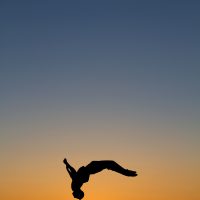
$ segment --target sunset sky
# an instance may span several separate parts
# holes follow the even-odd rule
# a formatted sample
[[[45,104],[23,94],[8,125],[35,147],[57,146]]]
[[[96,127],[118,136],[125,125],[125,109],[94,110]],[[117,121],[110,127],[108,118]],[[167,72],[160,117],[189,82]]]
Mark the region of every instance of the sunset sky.
[[[0,166],[0,200],[73,200],[69,177],[62,162],[64,157],[77,169],[93,160],[114,160],[126,168],[138,171],[138,176],[134,178],[129,178],[110,171],[105,171],[91,177],[90,181],[82,187],[85,193],[85,200],[200,200],[200,35],[200,1],[192,0],[156,0],[53,0],[13,0],[9,1],[4,0],[0,2]]]

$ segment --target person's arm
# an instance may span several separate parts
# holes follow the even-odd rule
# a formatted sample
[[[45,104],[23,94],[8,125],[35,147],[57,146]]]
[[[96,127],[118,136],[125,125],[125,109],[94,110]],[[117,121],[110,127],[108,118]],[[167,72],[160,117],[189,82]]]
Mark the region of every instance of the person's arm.
[[[69,174],[72,179],[74,178],[76,174],[76,170],[67,162],[66,158],[62,161],[65,163],[66,167],[67,170]]]

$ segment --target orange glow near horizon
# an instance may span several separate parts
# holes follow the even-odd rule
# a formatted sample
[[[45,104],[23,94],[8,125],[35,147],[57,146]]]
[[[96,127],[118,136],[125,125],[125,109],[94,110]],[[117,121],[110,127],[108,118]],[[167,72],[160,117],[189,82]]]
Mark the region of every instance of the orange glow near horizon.
[[[17,138],[8,149],[7,153],[3,152],[1,171],[1,179],[0,183],[2,190],[0,199],[13,200],[30,199],[28,200],[43,199],[54,200],[55,198],[60,200],[69,199],[73,199],[72,192],[70,186],[71,181],[69,176],[62,161],[64,157],[67,157],[69,162],[76,168],[87,164],[92,160],[113,159],[126,168],[132,169],[138,171],[138,176],[133,178],[125,177],[110,171],[104,171],[98,174],[91,176],[89,182],[84,184],[82,188],[85,193],[84,199],[90,200],[94,199],[98,200],[102,199],[117,200],[124,198],[128,200],[134,199],[143,200],[151,200],[160,199],[164,200],[181,198],[182,200],[195,199],[198,195],[199,178],[198,171],[199,162],[192,157],[188,157],[190,152],[183,148],[187,145],[187,141],[179,143],[178,139],[171,141],[171,145],[169,149],[170,142],[170,138],[166,137],[165,140],[160,139],[156,140],[147,140],[142,137],[142,131],[145,132],[145,129],[135,128],[134,132],[139,133],[140,137],[136,135],[128,135],[131,129],[131,125],[124,130],[124,136],[118,136],[114,139],[108,135],[107,140],[104,140],[104,136],[98,134],[94,137],[90,135],[96,131],[93,129],[87,131],[88,136],[80,137],[78,141],[75,133],[78,129],[74,130],[74,136],[69,137],[65,134],[61,134],[62,130],[55,128],[51,130],[37,127],[37,132],[40,128],[43,131],[49,131],[49,137],[44,138],[39,134],[34,137],[26,137],[26,139]],[[117,135],[123,130],[107,128]],[[95,138],[99,141],[94,145]],[[139,140],[143,146],[137,144]],[[149,128],[147,132],[152,132]],[[99,129],[96,133],[101,132]],[[158,131],[162,130],[159,127]]]

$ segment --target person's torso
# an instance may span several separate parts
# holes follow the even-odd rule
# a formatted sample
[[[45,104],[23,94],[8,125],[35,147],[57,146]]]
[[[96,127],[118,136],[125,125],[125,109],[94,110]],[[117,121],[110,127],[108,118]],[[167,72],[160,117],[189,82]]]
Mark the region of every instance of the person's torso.
[[[72,190],[76,190],[76,189],[81,187],[83,184],[84,183],[89,181],[89,174],[87,170],[87,168],[83,167],[81,167],[77,172],[75,177],[72,181],[71,186]]]
[[[83,166],[79,168],[77,172],[77,180],[78,178],[80,182],[84,183],[89,181],[89,173],[86,167]]]

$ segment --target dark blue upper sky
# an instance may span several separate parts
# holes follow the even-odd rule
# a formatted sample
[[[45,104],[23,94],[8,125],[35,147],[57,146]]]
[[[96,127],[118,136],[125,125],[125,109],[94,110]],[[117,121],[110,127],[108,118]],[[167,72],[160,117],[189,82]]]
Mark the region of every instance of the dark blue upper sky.
[[[1,43],[0,48],[1,57],[0,68],[1,109],[13,110],[28,106],[39,107],[49,103],[51,107],[80,107],[85,104],[96,107],[116,105],[116,107],[125,106],[128,110],[137,107],[168,109],[192,109],[196,113],[198,109],[200,97],[199,93],[200,89],[200,62],[199,58],[200,46],[200,28],[199,24],[200,18],[200,1],[136,1],[132,0],[126,1],[41,1],[34,1],[1,1],[0,6],[0,38]]]

